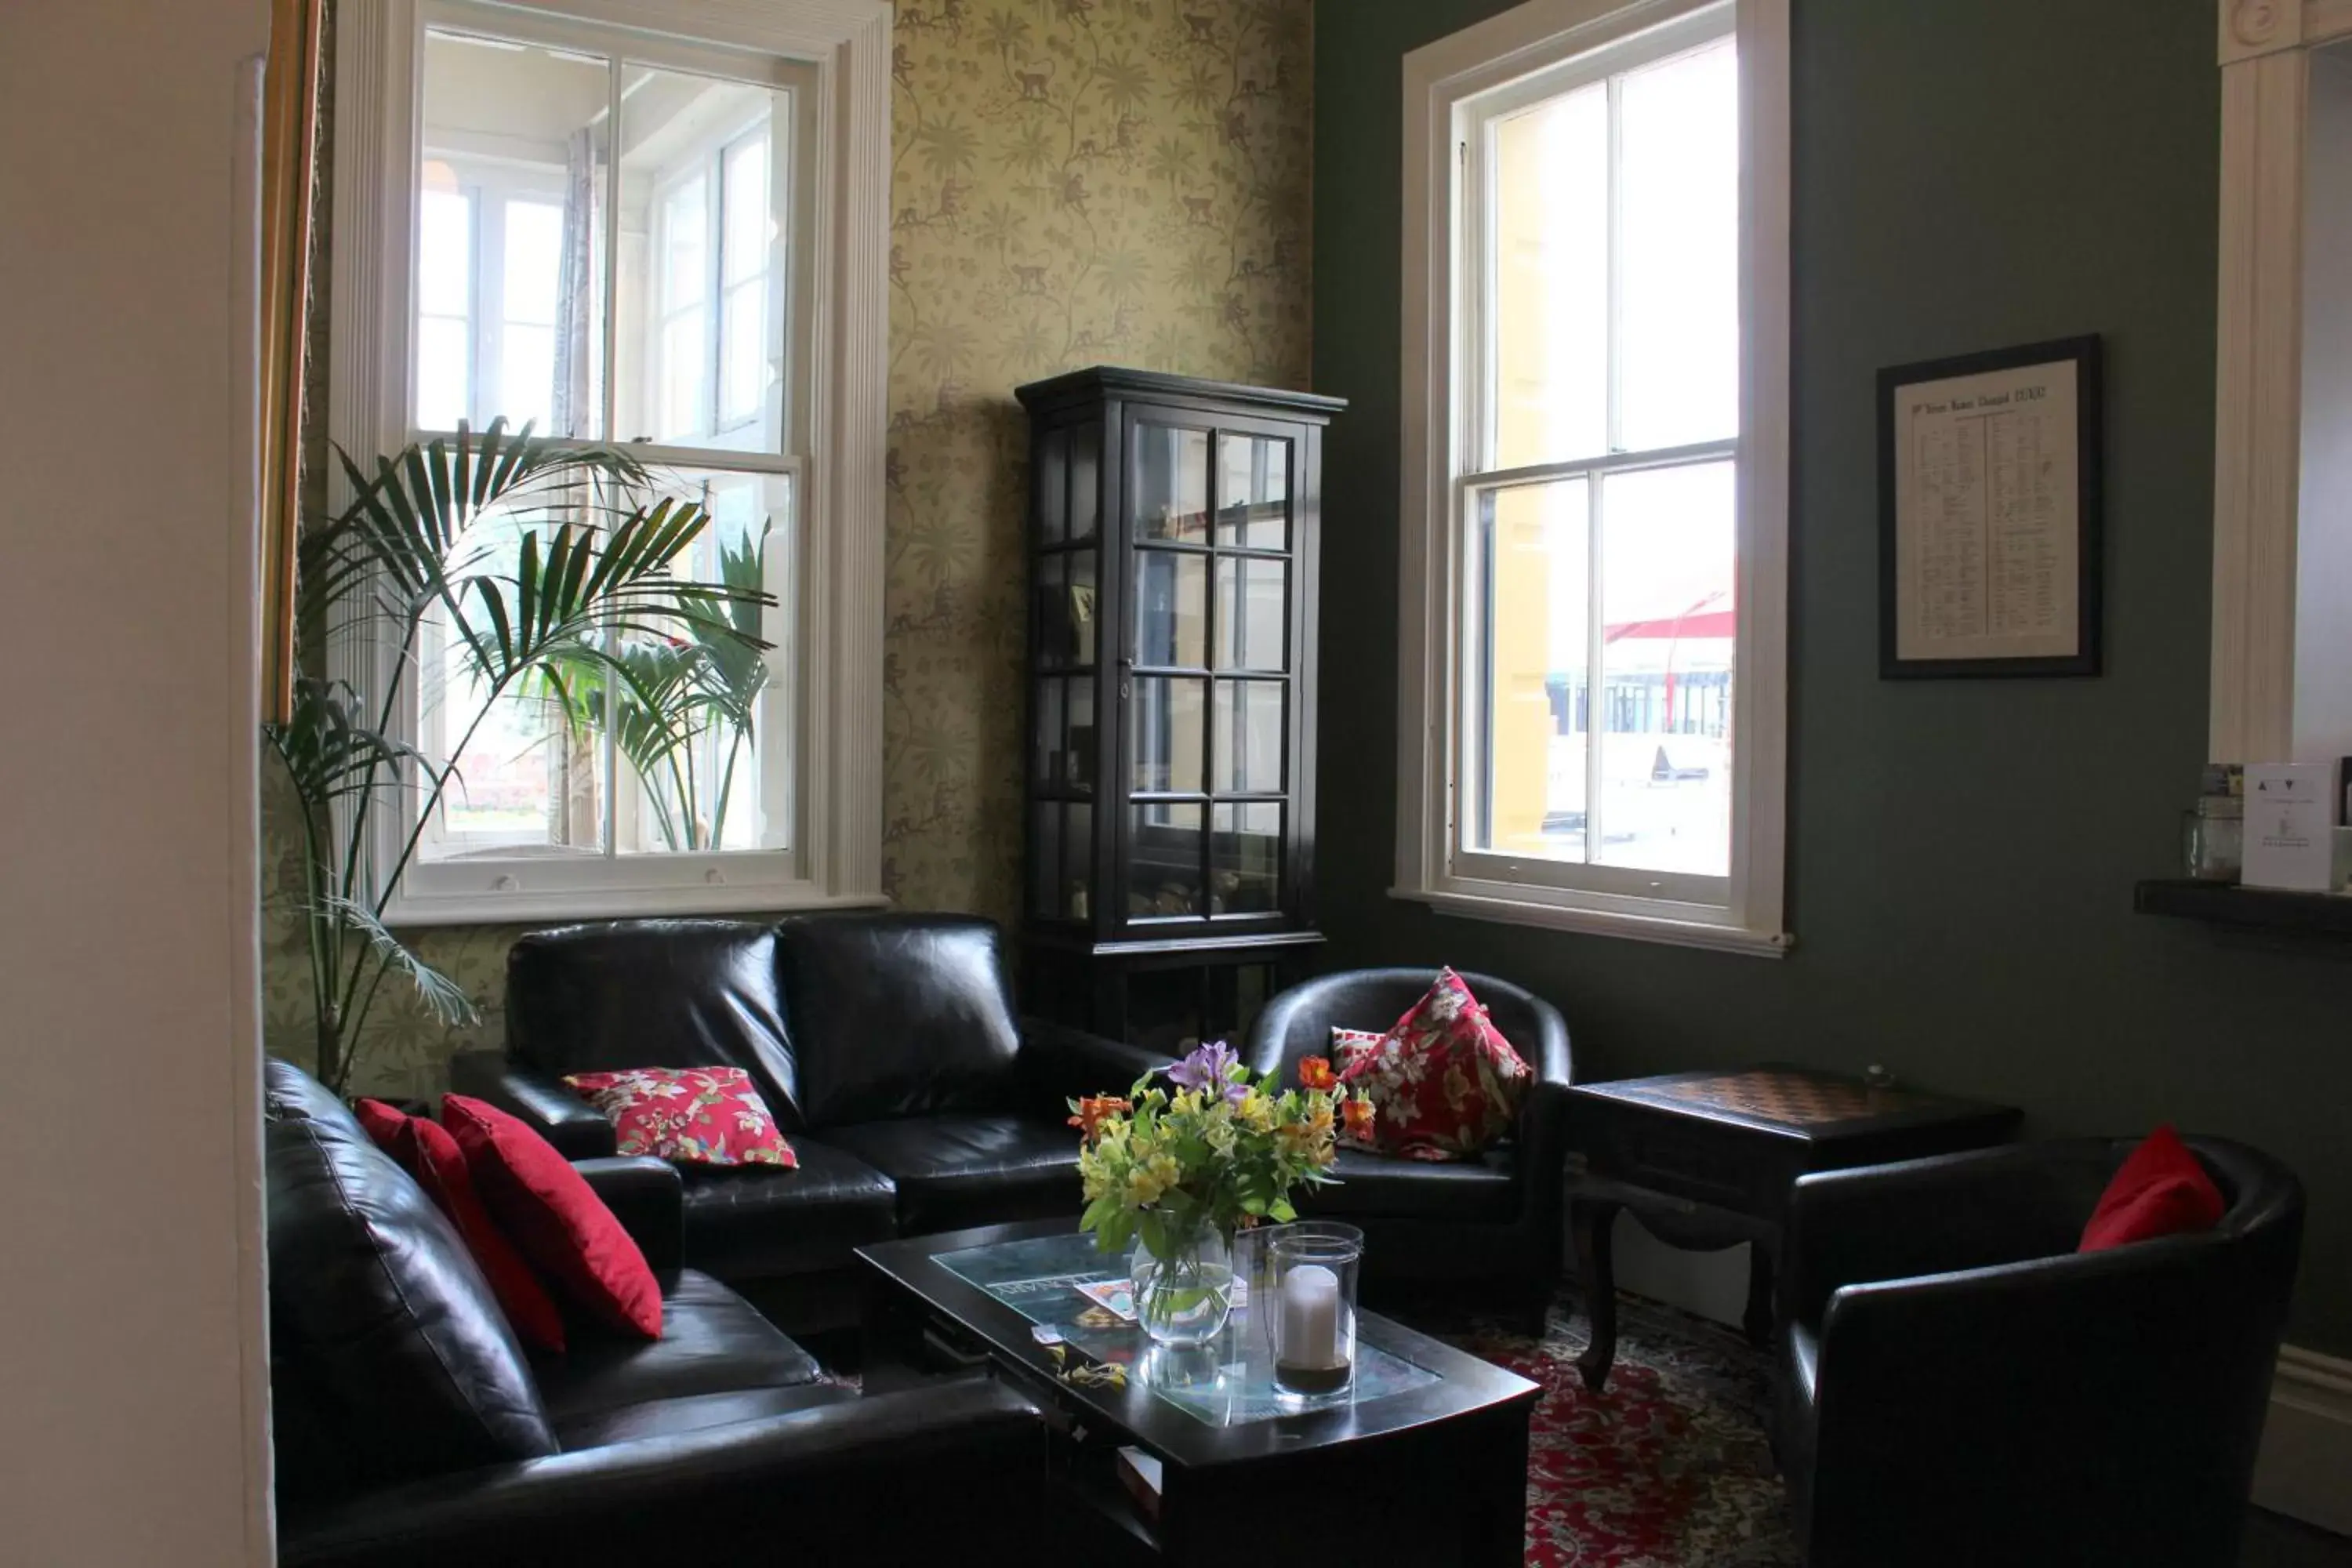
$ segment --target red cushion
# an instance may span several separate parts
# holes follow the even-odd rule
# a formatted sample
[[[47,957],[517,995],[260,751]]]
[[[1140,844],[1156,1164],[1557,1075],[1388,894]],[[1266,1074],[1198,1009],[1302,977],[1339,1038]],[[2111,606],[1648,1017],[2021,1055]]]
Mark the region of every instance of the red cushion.
[[[493,1289],[508,1320],[525,1342],[538,1349],[562,1352],[566,1347],[562,1321],[554,1300],[487,1210],[475,1187],[466,1156],[453,1134],[436,1123],[418,1117],[410,1122],[409,1131],[416,1154],[418,1182],[454,1225]]]
[[[2225,1199],[2204,1168],[2169,1124],[2158,1127],[2123,1163],[2103,1194],[2083,1234],[2078,1251],[2095,1252],[2137,1241],[2212,1229],[2226,1210]]]
[[[1474,1158],[1511,1132],[1531,1074],[1528,1066],[1495,1026],[1459,974],[1444,968],[1430,989],[1385,1035],[1368,1038],[1361,1031],[1333,1029],[1332,1040],[1343,1086],[1362,1089],[1377,1110],[1371,1132],[1357,1145],[1379,1152],[1432,1161]]]
[[[562,1079],[615,1123],[617,1154],[652,1156],[674,1163],[718,1166],[768,1165],[796,1169],[797,1159],[748,1074],[740,1068],[656,1068],[572,1074]]]
[[[639,1247],[582,1176],[533,1129],[515,1117],[471,1097],[451,1094],[443,1097],[442,1120],[459,1145],[481,1203],[534,1268],[578,1306],[615,1329],[658,1340],[663,1323],[660,1289]]]
[[[362,1098],[352,1102],[353,1114],[374,1144],[413,1177],[418,1174],[417,1150],[408,1130],[412,1119],[406,1113],[381,1100]]]

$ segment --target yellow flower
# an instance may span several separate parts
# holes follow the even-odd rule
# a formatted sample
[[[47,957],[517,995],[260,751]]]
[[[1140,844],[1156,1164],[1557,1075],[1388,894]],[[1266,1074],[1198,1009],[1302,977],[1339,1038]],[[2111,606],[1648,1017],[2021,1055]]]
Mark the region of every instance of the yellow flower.
[[[1235,1110],[1235,1118],[1253,1131],[1262,1133],[1271,1131],[1275,1122],[1275,1109],[1271,1101],[1255,1089],[1240,1101]]]

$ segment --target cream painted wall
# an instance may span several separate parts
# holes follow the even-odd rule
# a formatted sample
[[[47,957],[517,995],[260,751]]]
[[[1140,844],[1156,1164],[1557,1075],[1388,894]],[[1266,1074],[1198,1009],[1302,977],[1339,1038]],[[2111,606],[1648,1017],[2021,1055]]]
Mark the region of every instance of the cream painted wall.
[[[11,733],[0,764],[0,1562],[51,1568],[166,1563],[180,1568],[267,1563],[255,1007],[259,930],[254,867],[253,564],[234,411],[242,366],[234,336],[234,152],[238,63],[267,47],[266,0],[8,0],[0,5],[0,419],[16,462],[0,522],[0,641]]]

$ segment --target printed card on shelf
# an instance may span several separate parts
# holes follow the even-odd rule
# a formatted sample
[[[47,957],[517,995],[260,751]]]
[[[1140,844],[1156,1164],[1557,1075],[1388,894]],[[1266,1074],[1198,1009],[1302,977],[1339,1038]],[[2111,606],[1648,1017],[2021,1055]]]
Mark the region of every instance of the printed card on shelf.
[[[2332,770],[2327,764],[2248,764],[2244,773],[2244,842],[2242,879],[2244,886],[2276,889],[2326,891],[2331,887],[2333,806]]]

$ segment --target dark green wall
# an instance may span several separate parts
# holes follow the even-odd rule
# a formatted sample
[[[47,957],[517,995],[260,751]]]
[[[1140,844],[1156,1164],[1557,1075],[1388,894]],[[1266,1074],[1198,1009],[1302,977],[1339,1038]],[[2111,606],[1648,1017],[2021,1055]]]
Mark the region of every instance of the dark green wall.
[[[2352,1353],[2352,1140],[2351,963],[2329,952],[2278,951],[2130,912],[2132,882],[2176,863],[2179,815],[2203,760],[2207,678],[2219,89],[2210,0],[1795,0],[1793,500],[1790,908],[1798,949],[1779,962],[1442,917],[1390,899],[1394,805],[1401,61],[1405,51],[1506,7],[1493,0],[1318,0],[1316,77],[1315,389],[1353,399],[1328,447],[1319,875],[1334,964],[1437,960],[1517,978],[1563,1007],[1588,1079],[1777,1057],[1847,1068],[1879,1061],[1910,1082],[2022,1103],[2037,1133],[2140,1130],[2162,1119],[2254,1142],[2301,1170],[2313,1200],[2293,1336],[2317,1350]],[[2107,347],[2107,675],[2092,681],[1884,683],[1877,679],[1873,374],[1880,366],[2087,331]]]

